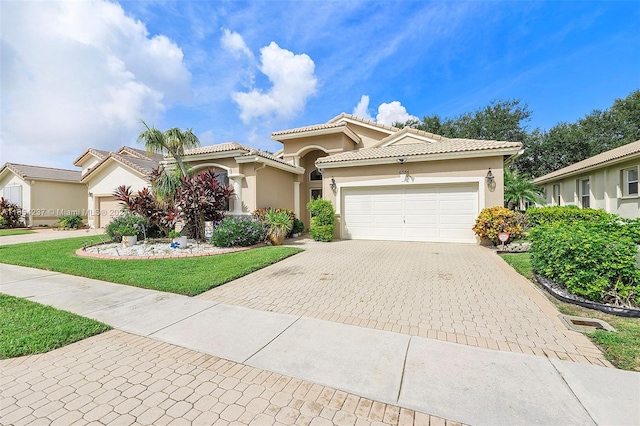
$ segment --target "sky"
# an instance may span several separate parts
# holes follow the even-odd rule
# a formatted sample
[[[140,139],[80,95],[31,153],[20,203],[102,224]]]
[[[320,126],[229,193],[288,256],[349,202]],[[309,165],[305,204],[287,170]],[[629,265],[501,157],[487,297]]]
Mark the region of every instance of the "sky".
[[[162,130],[174,127],[191,128],[204,145],[234,141],[273,152],[282,146],[271,138],[271,132],[326,122],[343,112],[386,124],[436,114],[446,118],[477,110],[495,100],[520,99],[533,113],[528,128],[548,129],[560,122],[573,122],[596,109],[604,109],[640,87],[640,1],[508,1],[185,1],[1,1],[0,6],[0,164],[7,162],[74,169],[73,161],[89,147],[113,151],[124,145],[136,147],[143,121]]]

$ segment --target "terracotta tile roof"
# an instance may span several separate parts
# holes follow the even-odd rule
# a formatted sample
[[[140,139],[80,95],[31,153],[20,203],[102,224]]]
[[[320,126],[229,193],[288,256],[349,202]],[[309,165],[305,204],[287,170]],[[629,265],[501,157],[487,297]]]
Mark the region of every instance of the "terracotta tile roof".
[[[609,162],[623,159],[626,157],[630,157],[640,153],[640,140],[633,142],[596,155],[543,176],[534,179],[534,183],[539,183],[549,181],[564,176],[588,170],[600,165],[604,165]]]
[[[330,129],[337,128],[347,127],[347,123],[329,123],[327,124],[320,124],[290,129],[274,132],[272,133],[272,137],[277,136],[308,132],[310,131]]]
[[[228,142],[214,145],[204,146],[199,147],[186,150],[184,154],[185,156],[201,154],[222,152],[240,150],[248,151],[252,149],[236,142]]]
[[[375,121],[365,119],[351,114],[342,113],[328,121],[328,123],[334,123],[344,118],[352,120],[361,122],[361,123],[377,127],[390,131],[396,132],[401,129],[393,126],[389,126],[381,123],[373,122]]]
[[[451,139],[443,138],[437,142],[425,142],[360,149],[320,158],[316,162],[316,164],[339,162],[378,159],[429,155],[449,153],[479,151],[501,149],[520,149],[523,145],[518,142],[513,142],[486,140],[456,139]]]
[[[42,180],[62,182],[75,182],[79,183],[81,178],[81,172],[73,170],[61,169],[44,167],[11,163],[6,163],[0,170],[1,174],[6,168],[24,180]]]
[[[141,158],[146,159],[153,161],[162,161],[165,155],[155,153],[126,146],[122,146],[117,152],[118,153],[126,152],[130,154]]]
[[[424,131],[415,129],[410,127],[406,127],[396,132],[381,140],[376,146],[377,147],[384,145],[388,142],[401,136],[407,134],[412,134],[425,137],[434,141],[449,140],[448,138],[439,135]]]
[[[274,155],[248,146],[235,142],[229,142],[220,144],[200,147],[191,149],[185,151],[185,157],[192,155],[233,151],[243,151],[242,156],[252,156],[256,155],[291,167],[296,168],[294,165],[279,158]],[[188,157],[184,159],[188,162]]]
[[[88,154],[92,154],[100,160],[104,159],[105,157],[109,155],[110,151],[101,150],[93,148],[89,148],[79,156],[72,164],[77,165],[78,160],[79,161]]]
[[[111,153],[109,157],[119,161],[134,169],[144,175],[149,175],[153,169],[159,167],[159,161],[150,159],[145,159],[136,157],[128,156],[124,156],[120,154],[115,153]],[[159,158],[162,159],[162,157]]]

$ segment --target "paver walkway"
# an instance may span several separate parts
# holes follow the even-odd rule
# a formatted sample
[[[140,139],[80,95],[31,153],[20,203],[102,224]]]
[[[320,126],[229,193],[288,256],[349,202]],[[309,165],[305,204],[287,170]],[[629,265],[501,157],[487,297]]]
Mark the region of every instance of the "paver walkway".
[[[583,335],[567,329],[557,317],[558,311],[532,284],[518,274],[490,249],[474,245],[365,241],[336,241],[329,244],[300,239],[295,244],[305,247],[305,252],[203,294],[199,298],[263,310],[310,317],[348,324],[481,347],[530,354],[603,366],[611,366],[600,351]]]
[[[148,338],[133,335],[120,331],[111,331],[45,354],[0,361],[3,376],[0,380],[0,425],[127,425],[131,424],[146,425],[273,425],[388,425],[455,426],[460,423],[360,397],[306,381],[248,366]]]
[[[161,345],[159,356],[190,349],[194,358],[206,354],[238,364],[238,369],[251,368],[272,372],[341,391],[355,396],[470,424],[634,424],[640,417],[640,374],[544,357],[481,348],[299,316],[269,312],[45,271],[0,264],[0,291],[51,305],[103,321],[121,330],[141,336],[143,346]],[[103,405],[98,398],[109,385],[100,381],[106,376],[117,383],[124,398],[130,398],[131,402],[119,399],[116,406],[99,408],[117,424],[119,417],[133,412],[139,405],[136,396],[146,390],[138,386],[125,395],[131,385],[147,386],[142,382],[166,379],[161,372],[134,348],[125,345],[118,353],[105,353],[105,358],[80,355],[66,370],[67,348],[52,354],[0,362],[7,385],[0,386],[0,407],[10,407],[8,416],[54,416],[60,410],[73,411],[76,418],[81,406]],[[191,392],[178,393],[161,408],[179,424],[189,407]],[[68,384],[79,382],[76,393],[85,399],[58,402],[50,399],[48,389],[64,381]],[[190,380],[188,371],[178,370],[169,381],[179,387],[180,375]],[[346,419],[328,411],[336,425],[357,420],[350,416]],[[113,358],[118,366],[109,375],[104,371]],[[119,365],[139,366],[143,371],[131,372],[129,368],[118,369]],[[84,346],[74,354],[88,354],[93,351]],[[24,363],[25,370],[11,370],[14,364]],[[92,338],[85,344],[98,345],[99,338]],[[234,407],[232,412],[240,416],[241,408]],[[55,353],[63,353],[61,362],[51,362],[60,358]],[[71,419],[66,417],[58,423],[65,424]],[[39,411],[34,405],[48,406]],[[279,415],[274,409],[266,414]]]

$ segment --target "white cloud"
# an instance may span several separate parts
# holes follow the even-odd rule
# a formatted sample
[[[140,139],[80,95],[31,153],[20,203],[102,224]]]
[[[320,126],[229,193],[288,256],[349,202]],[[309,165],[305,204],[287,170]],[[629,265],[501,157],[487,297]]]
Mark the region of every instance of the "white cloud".
[[[3,161],[53,163],[57,156],[74,157],[90,146],[105,149],[113,149],[132,142],[140,130],[139,119],[152,122],[160,117],[171,103],[188,101],[191,96],[191,76],[184,63],[182,49],[163,35],[150,37],[144,24],[127,16],[117,3],[95,1],[91,2],[4,2],[2,6],[2,47],[1,51],[2,73],[1,141]],[[35,154],[49,160],[37,161],[33,159]],[[70,164],[56,164],[63,167],[74,167]]]
[[[410,119],[418,119],[418,118],[407,113],[406,108],[398,101],[393,101],[389,103],[382,103],[378,109],[378,113],[376,118],[378,123],[388,125],[392,125],[396,122],[405,122]]]
[[[207,130],[199,135],[198,138],[202,146],[206,146],[215,144],[215,138],[214,134],[212,130]]]
[[[366,95],[362,95],[361,99],[354,109],[353,111],[353,115],[362,118],[372,121],[374,121],[373,117],[369,114],[369,108],[370,98]]]
[[[255,118],[269,118],[274,116],[278,118],[292,118],[303,110],[307,99],[316,92],[317,80],[314,74],[315,65],[312,59],[306,54],[295,54],[288,50],[280,48],[274,41],[261,49],[261,64],[259,68],[262,73],[266,75],[272,84],[271,88],[265,92],[255,88],[248,92],[235,92],[232,96],[233,100],[240,106],[241,112],[240,117],[246,124]]]
[[[246,44],[242,36],[235,32],[230,31],[229,29],[223,28],[223,35],[221,39],[221,43],[224,48],[232,53],[237,56],[245,55],[249,58],[254,58],[252,53]]]

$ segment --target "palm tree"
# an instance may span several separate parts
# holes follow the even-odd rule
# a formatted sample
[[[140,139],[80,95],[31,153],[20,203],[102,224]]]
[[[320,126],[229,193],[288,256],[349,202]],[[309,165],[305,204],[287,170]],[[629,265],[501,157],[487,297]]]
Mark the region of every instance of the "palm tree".
[[[150,152],[165,154],[170,154],[175,160],[181,172],[182,177],[188,175],[187,169],[183,162],[182,157],[184,154],[185,149],[200,147],[200,141],[190,128],[184,131],[178,128],[172,128],[162,132],[154,127],[150,127],[142,119],[142,123],[146,129],[138,136],[137,141],[144,144],[145,149]]]
[[[508,207],[512,209],[519,207],[526,201],[532,204],[535,203],[542,204],[546,202],[541,196],[543,190],[532,182],[532,181],[519,174],[517,170],[506,168],[504,171],[504,199]]]

